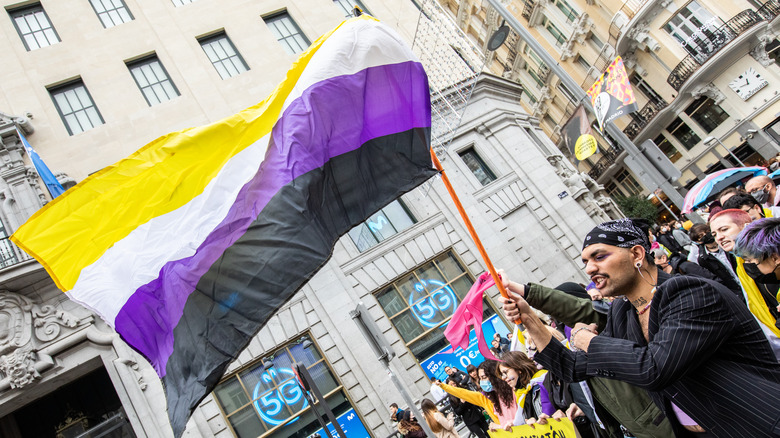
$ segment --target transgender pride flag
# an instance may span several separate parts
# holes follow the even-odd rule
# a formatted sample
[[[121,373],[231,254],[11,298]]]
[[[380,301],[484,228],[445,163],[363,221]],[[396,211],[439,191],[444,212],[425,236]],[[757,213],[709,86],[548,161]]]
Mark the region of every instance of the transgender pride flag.
[[[412,189],[434,174],[430,156],[430,104],[428,80],[421,64],[393,30],[364,15],[345,22],[315,42],[294,64],[284,81],[262,103],[215,123],[162,136],[123,160],[96,173],[38,212],[10,238],[43,264],[57,285],[71,298],[96,312],[153,365],[165,385],[169,413],[175,436],[180,436],[193,409],[214,388],[228,366],[269,318],[330,258],[335,240],[400,195]]]

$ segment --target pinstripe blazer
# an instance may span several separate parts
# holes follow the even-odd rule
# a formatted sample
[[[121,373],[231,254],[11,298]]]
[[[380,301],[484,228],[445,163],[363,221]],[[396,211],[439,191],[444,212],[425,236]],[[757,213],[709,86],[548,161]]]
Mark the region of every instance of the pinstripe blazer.
[[[654,400],[665,412],[679,437],[689,435],[680,425],[671,407],[672,401],[709,432],[718,437],[751,437],[780,436],[780,366],[758,324],[745,305],[729,290],[716,282],[696,277],[679,276],[671,278],[658,287],[649,312],[649,343],[645,341],[634,307],[624,300],[616,300],[610,310],[606,327],[601,334],[591,340],[588,353],[567,351],[560,343],[552,342],[535,356],[535,360],[566,382],[579,381],[592,375],[624,381],[646,389]]]

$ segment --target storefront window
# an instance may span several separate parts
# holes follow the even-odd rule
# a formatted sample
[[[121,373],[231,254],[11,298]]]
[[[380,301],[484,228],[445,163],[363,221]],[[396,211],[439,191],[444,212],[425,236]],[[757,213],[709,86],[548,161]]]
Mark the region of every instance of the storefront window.
[[[380,305],[388,316],[408,348],[421,363],[447,345],[443,332],[454,311],[466,295],[474,282],[473,278],[465,269],[463,265],[451,251],[438,256],[399,278],[375,294]],[[496,313],[492,307],[483,301],[483,316],[486,318]]]
[[[335,377],[326,361],[316,346],[307,335],[286,345],[252,366],[229,377],[216,387],[214,394],[235,436],[241,438],[308,437],[321,427],[309,406],[309,402],[295,379],[293,371],[293,363],[300,363],[304,364],[321,393],[325,396],[328,405],[337,417],[350,411],[354,412],[341,385]]]

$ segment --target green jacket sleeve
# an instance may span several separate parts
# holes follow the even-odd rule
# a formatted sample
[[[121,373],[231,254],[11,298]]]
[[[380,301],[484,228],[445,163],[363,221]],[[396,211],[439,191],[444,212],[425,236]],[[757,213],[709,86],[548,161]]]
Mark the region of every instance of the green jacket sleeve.
[[[574,327],[577,322],[581,322],[587,324],[593,323],[597,324],[599,332],[604,328],[607,319],[607,315],[597,312],[593,306],[591,300],[575,297],[564,292],[532,283],[525,294],[526,301],[533,307],[555,318],[570,327]]]

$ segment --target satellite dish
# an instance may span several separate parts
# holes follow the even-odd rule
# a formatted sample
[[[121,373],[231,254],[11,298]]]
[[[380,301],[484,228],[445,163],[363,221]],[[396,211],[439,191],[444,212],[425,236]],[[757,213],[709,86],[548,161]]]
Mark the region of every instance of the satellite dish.
[[[498,49],[505,41],[508,36],[510,30],[508,26],[503,21],[502,24],[493,34],[490,38],[487,46],[487,50],[494,51]]]

